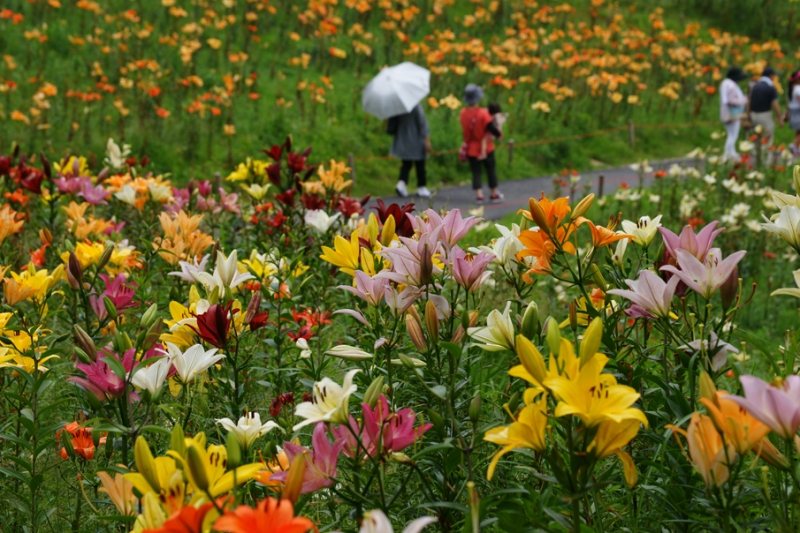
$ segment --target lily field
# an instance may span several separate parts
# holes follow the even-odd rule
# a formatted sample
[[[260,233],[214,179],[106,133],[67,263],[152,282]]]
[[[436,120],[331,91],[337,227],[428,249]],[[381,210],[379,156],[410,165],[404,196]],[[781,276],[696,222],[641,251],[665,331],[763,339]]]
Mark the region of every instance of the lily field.
[[[753,129],[738,144],[741,162],[722,158],[716,87],[731,63],[756,76],[766,64],[787,72],[795,58],[795,5],[729,0],[748,20],[730,20],[719,2],[498,1],[215,1],[109,2],[40,0],[4,3],[0,10],[0,194],[0,531],[89,533],[526,532],[796,532],[800,527],[800,340],[797,333],[800,273],[800,169],[785,146],[790,132],[782,129],[773,148]],[[637,124],[636,148],[630,148],[627,130],[520,148],[512,163],[500,156],[502,172],[519,177],[558,169],[551,190],[521,200],[520,211],[500,221],[483,220],[483,209],[439,211],[369,199],[394,187],[396,161],[358,160],[358,183],[352,181],[347,155],[384,156],[388,142],[384,124],[358,111],[360,89],[381,67],[407,59],[431,69],[431,96],[424,101],[435,147],[458,148],[462,85],[478,82],[511,113],[506,133],[524,143]],[[601,197],[579,173],[591,160],[631,163],[633,179]],[[437,187],[467,173],[453,152],[430,158]],[[646,159],[690,153],[691,159],[654,172]],[[782,21],[770,27],[765,13]]]

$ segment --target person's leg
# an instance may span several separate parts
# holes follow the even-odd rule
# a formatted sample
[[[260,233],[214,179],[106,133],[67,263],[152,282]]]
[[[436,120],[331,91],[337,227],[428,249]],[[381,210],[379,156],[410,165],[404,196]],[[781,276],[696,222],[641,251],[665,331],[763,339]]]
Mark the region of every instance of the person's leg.
[[[736,151],[736,145],[740,130],[740,120],[735,120],[724,124],[727,135],[724,153],[726,157],[736,160],[741,159]]]
[[[417,187],[426,187],[427,183],[426,168],[426,159],[416,160],[415,162],[417,177]]]
[[[483,195],[481,179],[481,161],[476,157],[468,157],[469,162],[472,175],[472,187],[476,194],[476,199],[479,201],[483,201]]]
[[[407,188],[407,184],[409,176],[413,163],[413,161],[409,160],[402,160],[400,171],[399,179],[396,186],[396,191],[398,195],[404,198],[408,196]]]
[[[495,151],[493,151],[487,155],[483,162],[487,172],[489,186],[491,190],[491,195],[492,199],[500,199],[502,196],[497,189],[498,185],[498,180],[496,168],[496,164]]]

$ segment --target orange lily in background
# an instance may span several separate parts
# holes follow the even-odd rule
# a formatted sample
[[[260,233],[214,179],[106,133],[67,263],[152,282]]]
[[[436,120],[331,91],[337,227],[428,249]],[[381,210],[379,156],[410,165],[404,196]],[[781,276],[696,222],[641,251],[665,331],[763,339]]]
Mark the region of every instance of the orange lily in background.
[[[620,232],[614,232],[621,218],[621,213],[615,217],[611,216],[606,227],[596,225],[590,220],[582,217],[577,220],[577,225],[588,224],[592,237],[592,243],[594,248],[599,248],[624,239],[632,240],[633,236]]]

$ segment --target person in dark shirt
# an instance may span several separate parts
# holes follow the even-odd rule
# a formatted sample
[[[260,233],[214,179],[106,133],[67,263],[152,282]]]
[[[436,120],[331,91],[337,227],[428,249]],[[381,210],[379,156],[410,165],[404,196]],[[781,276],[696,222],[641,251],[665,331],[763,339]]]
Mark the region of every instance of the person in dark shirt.
[[[761,78],[756,83],[751,90],[749,106],[751,119],[755,126],[761,126],[761,137],[767,141],[762,148],[769,150],[773,143],[775,128],[775,121],[774,117],[777,117],[778,124],[782,127],[783,119],[778,101],[778,93],[773,81],[777,74],[772,68],[767,67],[763,70]]]

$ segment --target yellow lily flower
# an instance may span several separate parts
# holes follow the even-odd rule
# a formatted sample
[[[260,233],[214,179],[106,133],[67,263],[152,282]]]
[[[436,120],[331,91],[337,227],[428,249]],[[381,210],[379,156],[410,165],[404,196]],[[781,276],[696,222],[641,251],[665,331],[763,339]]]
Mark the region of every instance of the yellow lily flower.
[[[33,374],[37,367],[35,359],[31,357],[22,355],[19,351],[10,351],[9,348],[0,348],[0,368],[18,368],[23,370],[29,374]],[[39,372],[45,372],[50,370],[42,364],[52,358],[59,359],[58,355],[51,355],[39,360],[38,369]]]
[[[196,319],[192,314],[191,310],[178,302],[172,301],[169,305],[169,309],[172,319],[165,319],[164,323],[168,326],[169,330],[161,334],[160,340],[164,342],[170,342],[182,349],[187,348],[195,343],[195,333],[189,326],[196,326]]]
[[[484,440],[503,446],[493,457],[488,468],[487,479],[491,480],[497,465],[502,456],[518,448],[527,448],[542,452],[546,447],[545,434],[548,419],[546,409],[546,396],[543,396],[538,402],[528,405],[521,410],[517,419],[510,425],[490,429],[485,433]]]
[[[241,187],[255,200],[260,200],[264,198],[270,187],[269,183],[265,185],[255,184],[250,185],[242,184]]]
[[[601,373],[609,358],[601,354],[596,354],[572,376],[566,375],[547,378],[543,384],[548,389],[559,399],[555,412],[556,417],[571,415],[577,416],[589,427],[595,426],[606,420],[621,422],[632,419],[637,420],[647,426],[648,420],[642,411],[630,406],[639,399],[640,394],[630,387],[618,384],[613,375]]]
[[[18,299],[22,294],[29,293],[29,298],[40,304],[44,301],[49,290],[62,279],[64,271],[64,265],[59,265],[50,275],[46,269],[41,269],[37,271],[33,263],[30,263],[27,269],[20,274],[12,272],[11,275],[17,286],[17,290],[20,291],[16,296]]]
[[[528,362],[533,360],[540,361],[544,365],[542,355],[535,346],[522,336],[517,336],[518,343],[523,337],[523,345],[517,352],[523,364],[515,366],[509,371],[509,375],[523,379],[540,388],[545,389],[547,381],[563,375],[569,378],[575,377],[580,367],[580,360],[576,355],[572,344],[568,340],[561,338],[560,343],[559,354],[555,357],[551,354],[546,372],[543,378],[537,378],[530,367],[534,363]],[[601,360],[604,366],[608,359],[603,354],[596,354]]]
[[[360,248],[357,230],[352,233],[349,241],[338,235],[335,237],[334,244],[335,250],[322,245],[323,255],[319,257],[325,261],[335,266],[339,267],[341,271],[354,277],[354,272],[359,266],[359,262]]]
[[[81,267],[85,269],[92,265],[97,263],[105,251],[105,247],[101,242],[90,243],[80,242],[75,245],[75,254],[80,263]],[[69,258],[69,252],[64,252],[60,256],[64,264],[66,264]]]
[[[607,420],[601,423],[593,440],[586,451],[595,453],[599,460],[614,454],[619,457],[623,465],[623,469],[627,485],[632,488],[636,483],[638,476],[634,462],[629,453],[621,449],[631,441],[639,432],[640,422],[634,419],[629,419],[622,422],[616,422],[612,420]]]

